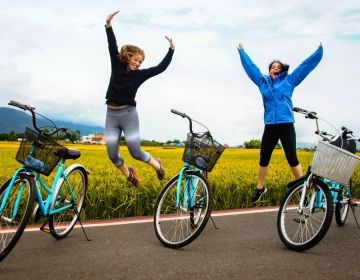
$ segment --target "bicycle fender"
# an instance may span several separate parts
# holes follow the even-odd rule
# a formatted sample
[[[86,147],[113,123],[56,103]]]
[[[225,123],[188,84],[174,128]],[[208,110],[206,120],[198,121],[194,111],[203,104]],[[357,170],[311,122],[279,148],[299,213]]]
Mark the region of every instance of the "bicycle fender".
[[[83,169],[85,172],[85,174],[89,174],[88,170],[82,165],[80,164],[73,164],[66,168],[66,170],[64,172],[65,175],[68,175],[73,169],[78,168]],[[62,184],[65,179],[63,175],[58,181],[54,189],[54,193],[58,191],[58,188],[60,188]],[[86,184],[87,186],[88,182],[88,178],[89,177],[85,176]],[[57,201],[56,200],[55,196],[53,199],[53,202]]]
[[[306,175],[304,176],[303,176],[295,180],[290,182],[287,184],[287,188],[291,188],[299,183],[301,183],[307,180],[308,176]]]

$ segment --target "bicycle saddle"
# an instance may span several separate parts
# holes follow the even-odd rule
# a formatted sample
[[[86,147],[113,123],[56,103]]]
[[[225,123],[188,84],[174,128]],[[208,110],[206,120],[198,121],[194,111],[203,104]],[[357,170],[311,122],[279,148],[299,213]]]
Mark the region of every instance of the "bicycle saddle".
[[[63,159],[76,159],[80,157],[81,155],[80,151],[76,149],[61,149],[55,153],[56,155]]]

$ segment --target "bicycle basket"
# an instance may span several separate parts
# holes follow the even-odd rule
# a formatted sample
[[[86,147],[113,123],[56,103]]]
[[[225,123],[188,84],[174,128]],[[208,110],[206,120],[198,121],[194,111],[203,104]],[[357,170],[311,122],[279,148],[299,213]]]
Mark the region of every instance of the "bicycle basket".
[[[213,168],[223,152],[225,148],[220,144],[214,140],[210,135],[206,135],[203,137],[196,137],[189,133],[186,141],[185,148],[182,160],[195,166],[204,171],[210,172]]]
[[[325,178],[339,183],[343,185],[348,185],[349,181],[353,174],[357,166],[360,162],[360,157],[357,156],[345,150],[335,146],[327,142],[319,141],[314,155],[311,171],[317,175]]]
[[[26,128],[25,133],[16,156],[16,160],[23,164],[28,168],[47,176],[50,174],[61,159],[59,152],[67,149],[54,141],[50,139],[27,127]]]

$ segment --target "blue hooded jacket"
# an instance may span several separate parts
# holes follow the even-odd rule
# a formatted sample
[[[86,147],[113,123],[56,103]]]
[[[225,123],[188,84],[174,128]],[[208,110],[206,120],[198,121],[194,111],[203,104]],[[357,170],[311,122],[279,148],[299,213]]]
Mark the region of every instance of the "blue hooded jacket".
[[[264,124],[294,123],[293,105],[291,100],[293,92],[296,86],[300,84],[306,77],[319,63],[323,55],[323,49],[321,44],[316,51],[304,61],[290,74],[283,72],[274,79],[273,81],[269,75],[263,75],[258,68],[242,48],[239,51],[241,62],[245,71],[251,80],[258,86],[263,98],[264,112]]]

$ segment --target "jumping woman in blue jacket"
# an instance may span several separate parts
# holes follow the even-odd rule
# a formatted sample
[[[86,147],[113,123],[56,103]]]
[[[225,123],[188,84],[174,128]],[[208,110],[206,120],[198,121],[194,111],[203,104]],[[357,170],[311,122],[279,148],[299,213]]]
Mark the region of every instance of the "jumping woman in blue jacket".
[[[298,160],[296,153],[296,137],[294,125],[293,105],[291,99],[294,90],[319,63],[323,55],[323,49],[321,43],[315,52],[304,61],[290,74],[288,72],[289,66],[277,60],[272,61],[269,66],[269,75],[262,74],[257,66],[252,61],[245,51],[241,42],[238,48],[242,65],[249,78],[257,85],[262,95],[264,110],[264,121],[265,125],[261,145],[257,187],[254,192],[252,199],[253,203],[257,202],[267,190],[264,185],[272,152],[280,139],[285,152],[286,158],[296,179],[302,176],[302,168]]]

